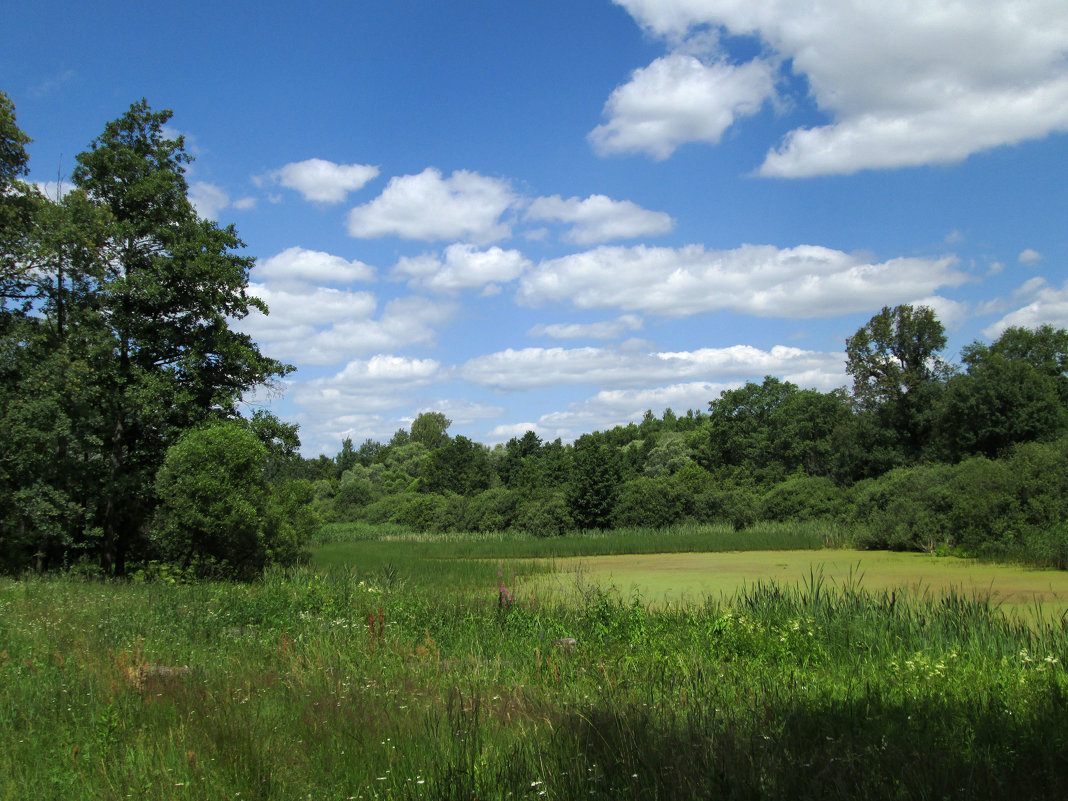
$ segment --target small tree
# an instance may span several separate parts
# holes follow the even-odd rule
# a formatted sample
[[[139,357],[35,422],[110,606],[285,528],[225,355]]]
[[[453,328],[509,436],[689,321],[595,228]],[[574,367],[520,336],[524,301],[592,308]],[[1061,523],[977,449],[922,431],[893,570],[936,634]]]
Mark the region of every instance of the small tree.
[[[153,539],[162,558],[186,568],[208,565],[220,573],[238,578],[251,578],[271,562],[290,564],[300,561],[315,520],[307,515],[313,492],[309,481],[286,482],[273,492],[264,477],[268,456],[267,449],[247,426],[232,419],[186,432],[169,448],[156,480],[156,492],[160,501]]]

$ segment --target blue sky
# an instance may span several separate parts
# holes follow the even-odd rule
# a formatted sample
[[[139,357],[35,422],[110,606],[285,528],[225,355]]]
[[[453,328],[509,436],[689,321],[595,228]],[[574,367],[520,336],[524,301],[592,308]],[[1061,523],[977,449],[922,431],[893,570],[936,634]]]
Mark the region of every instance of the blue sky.
[[[951,361],[968,342],[996,337],[1006,325],[1068,324],[1068,5],[1061,0],[933,2],[649,0],[318,2],[297,10],[290,3],[76,4],[40,0],[7,8],[0,85],[14,100],[20,126],[31,136],[31,179],[55,189],[93,137],[138,99],[175,111],[171,124],[197,158],[187,175],[200,213],[236,227],[257,262],[251,282],[272,313],[240,322],[266,353],[298,366],[284,384],[251,399],[300,424],[305,454],[336,453],[343,438],[386,440],[422,411],[443,410],[453,421],[452,431],[492,445],[532,428],[548,440],[638,420],[645,411],[701,409],[723,389],[770,374],[825,391],[845,384],[843,341],[883,306],[918,302],[934,307],[947,328]]]

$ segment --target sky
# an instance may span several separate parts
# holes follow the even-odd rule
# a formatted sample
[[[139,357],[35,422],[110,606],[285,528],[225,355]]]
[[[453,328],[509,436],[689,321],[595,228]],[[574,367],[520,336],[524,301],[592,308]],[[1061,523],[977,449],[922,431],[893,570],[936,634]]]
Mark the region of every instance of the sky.
[[[453,0],[329,0],[304,4],[191,0],[180,5],[105,0],[90,4],[35,0],[6,8],[0,86],[15,102],[18,124],[32,137],[30,178],[55,194],[91,140],[139,99],[174,112],[170,125],[196,159],[186,174],[199,214],[235,226],[255,264],[249,286],[271,309],[235,323],[273,357],[297,367],[284,380],[245,399],[299,425],[305,455],[336,454],[343,439],[386,441],[423,411],[442,411],[453,421],[450,430],[491,446],[532,430],[549,441],[640,420],[645,412],[705,410],[721,391],[770,375],[825,392],[846,385],[844,341],[885,306],[922,303],[934,309],[946,328],[950,362],[972,341],[990,341],[1009,325],[1068,327],[1068,4],[1060,0],[809,0]]]

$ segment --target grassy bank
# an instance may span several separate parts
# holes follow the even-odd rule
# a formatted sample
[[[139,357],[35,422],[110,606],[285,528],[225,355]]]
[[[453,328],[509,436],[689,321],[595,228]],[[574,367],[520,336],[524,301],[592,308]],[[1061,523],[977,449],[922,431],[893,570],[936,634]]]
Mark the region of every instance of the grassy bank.
[[[936,599],[829,586],[815,575],[798,587],[757,584],[727,600],[651,609],[641,599],[591,585],[563,597],[543,597],[487,548],[488,561],[422,560],[270,575],[259,584],[105,585],[50,578],[0,582],[0,798],[287,799],[412,798],[939,798],[1063,797],[1068,790],[1066,697],[1068,634],[1059,624],[1030,627],[1008,620],[988,604],[958,596]]]

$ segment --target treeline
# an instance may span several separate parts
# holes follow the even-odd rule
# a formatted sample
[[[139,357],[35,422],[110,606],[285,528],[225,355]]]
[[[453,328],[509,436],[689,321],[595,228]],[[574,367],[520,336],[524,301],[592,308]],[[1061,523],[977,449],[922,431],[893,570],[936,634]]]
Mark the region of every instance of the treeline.
[[[533,430],[492,449],[448,432],[450,422],[441,412],[424,413],[387,443],[345,441],[337,455],[294,463],[299,475],[314,481],[317,507],[326,519],[397,523],[426,531],[519,530],[545,535],[608,527],[662,527],[686,522],[729,523],[740,529],[759,521],[830,520],[849,525],[859,546],[1029,553],[1031,558],[1064,567],[1068,546],[1068,330],[1009,328],[992,344],[973,343],[964,350],[960,366],[943,361],[944,329],[930,308],[901,306],[884,309],[847,341],[846,360],[853,388],[820,393],[772,377],[721,393],[705,411],[646,413],[642,422],[584,435],[571,444],[542,441]]]
[[[242,394],[293,369],[263,355],[249,337],[231,329],[230,322],[266,306],[246,291],[252,259],[237,254],[242,244],[234,229],[200,218],[187,198],[185,166],[190,160],[181,137],[169,139],[164,129],[171,112],[153,112],[143,100],[113,122],[76,158],[72,191],[53,199],[26,182],[29,137],[17,127],[13,103],[0,91],[0,571],[80,567],[118,576],[157,561],[191,571],[242,577],[257,574],[267,562],[300,562],[315,524],[310,483],[288,478],[299,444],[295,428],[263,413],[246,420],[237,413]]]

